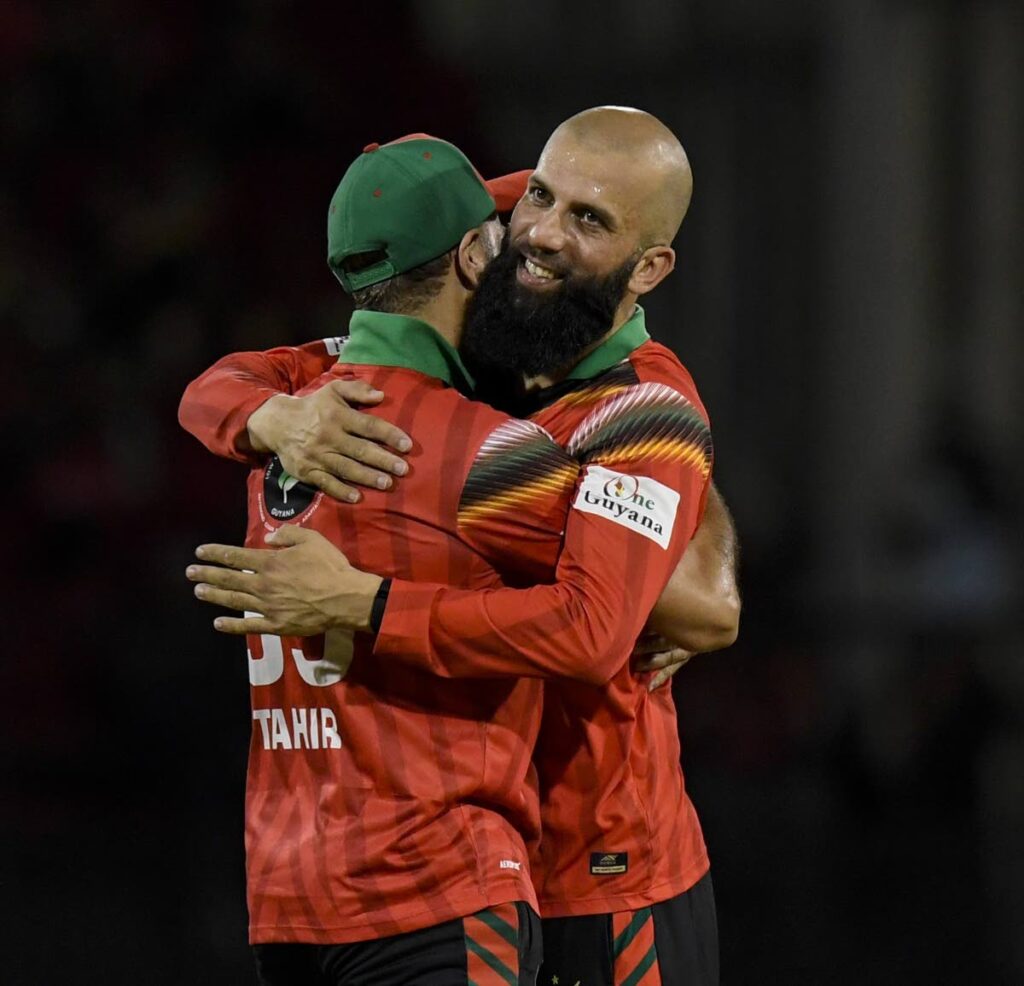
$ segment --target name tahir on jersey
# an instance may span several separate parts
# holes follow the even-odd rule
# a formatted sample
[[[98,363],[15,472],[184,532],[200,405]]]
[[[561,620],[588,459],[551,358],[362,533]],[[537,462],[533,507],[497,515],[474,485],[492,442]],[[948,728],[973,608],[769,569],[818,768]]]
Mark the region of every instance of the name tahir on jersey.
[[[259,723],[264,750],[333,749],[341,749],[342,742],[337,730],[338,724],[334,711],[328,708],[290,708],[290,716],[286,715],[286,710],[278,708],[253,709],[253,721]]]

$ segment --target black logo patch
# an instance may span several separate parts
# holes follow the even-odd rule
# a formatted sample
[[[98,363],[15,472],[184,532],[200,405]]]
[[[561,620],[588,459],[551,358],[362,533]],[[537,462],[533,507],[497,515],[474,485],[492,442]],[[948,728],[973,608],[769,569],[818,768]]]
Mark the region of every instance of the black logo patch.
[[[592,875],[608,875],[625,873],[628,868],[628,853],[624,852],[618,853],[605,853],[598,852],[590,854],[590,871]]]
[[[266,509],[273,518],[280,521],[290,520],[303,512],[310,506],[318,491],[313,487],[300,482],[284,470],[278,457],[274,456],[270,461],[264,473],[263,492]]]

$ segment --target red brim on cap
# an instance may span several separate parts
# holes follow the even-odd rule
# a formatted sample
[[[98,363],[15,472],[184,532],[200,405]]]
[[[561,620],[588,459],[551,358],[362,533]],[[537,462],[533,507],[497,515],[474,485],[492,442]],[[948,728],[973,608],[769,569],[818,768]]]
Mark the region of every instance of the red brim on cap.
[[[486,181],[485,184],[489,192],[494,199],[499,213],[511,212],[526,191],[529,178],[533,173],[533,169],[527,169]]]

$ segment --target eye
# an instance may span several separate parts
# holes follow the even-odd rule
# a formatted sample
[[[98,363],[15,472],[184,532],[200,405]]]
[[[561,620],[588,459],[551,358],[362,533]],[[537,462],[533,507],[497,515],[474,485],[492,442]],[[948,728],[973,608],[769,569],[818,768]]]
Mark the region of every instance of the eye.
[[[548,195],[547,190],[539,186],[535,185],[529,188],[529,196],[531,200],[538,204],[546,202],[548,199]]]

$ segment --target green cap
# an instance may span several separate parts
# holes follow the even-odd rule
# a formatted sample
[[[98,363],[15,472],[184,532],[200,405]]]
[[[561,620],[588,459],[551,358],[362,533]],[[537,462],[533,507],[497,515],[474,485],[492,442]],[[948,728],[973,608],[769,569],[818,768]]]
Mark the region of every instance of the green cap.
[[[453,144],[419,133],[385,145],[369,144],[347,170],[332,198],[328,216],[328,264],[349,294],[412,269],[441,255],[457,244],[466,232],[481,224],[496,211],[495,201],[468,159]],[[382,250],[385,258],[364,269],[349,273],[342,269],[343,262],[353,255]]]

